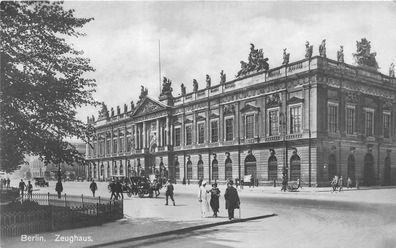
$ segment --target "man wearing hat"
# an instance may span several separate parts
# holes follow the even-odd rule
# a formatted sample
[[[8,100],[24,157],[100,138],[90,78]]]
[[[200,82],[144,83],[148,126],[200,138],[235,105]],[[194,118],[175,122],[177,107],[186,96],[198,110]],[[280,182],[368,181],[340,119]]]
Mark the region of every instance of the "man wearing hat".
[[[116,194],[116,189],[115,185],[116,186],[114,178],[112,178],[112,180],[110,184],[109,183],[109,188],[111,192],[111,195],[110,200],[112,200],[114,196],[114,201],[115,200],[118,199],[117,195]]]
[[[239,208],[240,204],[240,201],[237,190],[233,187],[233,182],[231,179],[227,184],[227,188],[224,197],[226,201],[226,209],[228,210],[228,214],[229,220],[235,219],[234,218],[234,209]]]
[[[199,192],[198,199],[200,203],[201,211],[201,217],[207,217],[207,215],[209,212],[209,205],[207,197],[208,193],[205,187],[206,187],[206,183],[207,184],[205,180],[203,180],[200,187]]]
[[[212,189],[210,191],[211,194],[210,205],[213,211],[213,217],[217,217],[217,215],[219,208],[219,203],[220,191],[217,187],[217,183],[216,182],[212,184]]]
[[[175,206],[175,202],[173,197],[174,193],[174,188],[170,179],[169,178],[166,186],[166,201],[165,205],[168,205],[168,197],[170,197],[172,201],[174,206]]]

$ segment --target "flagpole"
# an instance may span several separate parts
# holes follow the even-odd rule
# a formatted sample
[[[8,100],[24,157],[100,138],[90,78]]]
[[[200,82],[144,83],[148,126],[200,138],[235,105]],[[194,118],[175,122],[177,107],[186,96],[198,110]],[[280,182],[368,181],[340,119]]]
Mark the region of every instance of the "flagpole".
[[[159,89],[161,93],[161,64],[160,49],[160,40],[158,40],[158,45],[159,51],[158,49],[159,55],[158,53],[159,57],[159,62],[158,60],[159,64]]]

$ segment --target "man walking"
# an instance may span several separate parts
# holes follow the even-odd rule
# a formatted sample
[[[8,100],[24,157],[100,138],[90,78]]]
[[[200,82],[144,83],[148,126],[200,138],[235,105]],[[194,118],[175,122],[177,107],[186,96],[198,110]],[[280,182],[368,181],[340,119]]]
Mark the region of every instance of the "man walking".
[[[166,186],[166,201],[165,205],[168,205],[168,198],[169,196],[173,203],[173,206],[175,206],[175,203],[173,195],[174,195],[174,188],[172,184],[170,179],[169,178]]]
[[[226,201],[226,208],[228,211],[228,216],[229,220],[235,219],[234,218],[234,209],[239,208],[240,206],[240,201],[237,190],[233,187],[233,182],[231,179],[227,184],[227,188],[224,197]]]
[[[341,175],[338,181],[339,191],[340,193],[343,189],[343,179]]]
[[[118,178],[116,181],[115,187],[115,191],[117,196],[117,199],[120,199],[120,196],[121,194],[121,198],[124,199],[122,185],[120,181],[119,180]]]
[[[7,184],[7,188],[11,187],[10,186],[10,179],[8,177],[6,182]]]
[[[97,189],[97,185],[93,179],[90,185],[90,188],[92,192],[93,196],[94,198],[95,196],[95,192]]]
[[[32,195],[33,187],[30,181],[28,181],[28,184],[26,188],[27,188],[28,195],[28,199],[31,200],[32,199]]]
[[[57,181],[55,189],[58,195],[59,200],[61,198],[61,194],[63,190],[63,188],[62,184],[61,179],[58,179],[58,183]]]
[[[26,185],[25,183],[22,178],[19,184],[20,195],[23,199],[24,193],[24,189],[25,191]]]
[[[110,199],[111,201],[114,197],[114,200],[117,200],[118,199],[116,193],[116,185],[114,180],[113,178],[110,184],[109,183],[109,188],[111,192],[111,196]]]
[[[201,217],[207,217],[207,215],[209,211],[209,205],[207,197],[208,197],[208,193],[205,187],[206,187],[206,181],[203,180],[201,183],[201,185],[199,191],[198,199],[200,203],[201,211]]]

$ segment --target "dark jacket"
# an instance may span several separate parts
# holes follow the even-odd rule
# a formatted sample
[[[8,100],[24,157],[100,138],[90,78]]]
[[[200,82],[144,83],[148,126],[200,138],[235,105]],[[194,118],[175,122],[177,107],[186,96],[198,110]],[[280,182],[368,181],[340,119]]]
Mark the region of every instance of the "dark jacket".
[[[120,182],[118,180],[115,184],[114,189],[117,194],[118,192],[121,193],[122,191],[122,186]]]
[[[237,190],[234,187],[230,186],[232,187],[227,187],[224,197],[226,201],[226,209],[232,209],[239,208],[240,202],[240,201]]]
[[[55,190],[58,192],[62,192],[63,191],[63,187],[61,182],[58,182],[57,181]]]
[[[22,182],[22,180],[19,184],[19,189],[24,190],[26,186],[25,182]]]
[[[96,191],[97,189],[97,184],[94,182],[93,181],[90,185],[91,192],[92,191]]]
[[[169,183],[167,186],[166,193],[166,195],[173,195],[174,188],[172,184]]]

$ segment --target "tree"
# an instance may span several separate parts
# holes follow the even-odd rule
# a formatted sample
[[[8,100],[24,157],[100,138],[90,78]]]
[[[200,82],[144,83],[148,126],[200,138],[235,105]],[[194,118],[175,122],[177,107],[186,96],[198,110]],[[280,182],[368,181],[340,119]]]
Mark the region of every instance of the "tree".
[[[76,119],[76,109],[85,105],[94,105],[98,104],[93,98],[92,94],[95,90],[95,80],[86,78],[86,73],[94,71],[90,64],[89,59],[82,57],[82,51],[77,51],[65,41],[67,37],[80,37],[86,35],[77,31],[94,18],[74,18],[74,10],[64,10],[61,2],[32,2],[2,1],[0,5],[1,21],[1,39],[0,43],[1,67],[0,110],[1,114],[0,133],[0,169],[8,172],[14,170],[23,162],[25,155],[38,155],[46,164],[50,162],[57,164],[63,162],[70,164],[74,161],[84,163],[84,156],[77,151],[75,147],[64,139],[70,137],[75,137],[87,142],[93,128]]]
[[[51,175],[50,171],[47,171],[47,169],[44,173],[44,177],[46,180],[50,180],[51,179]]]

